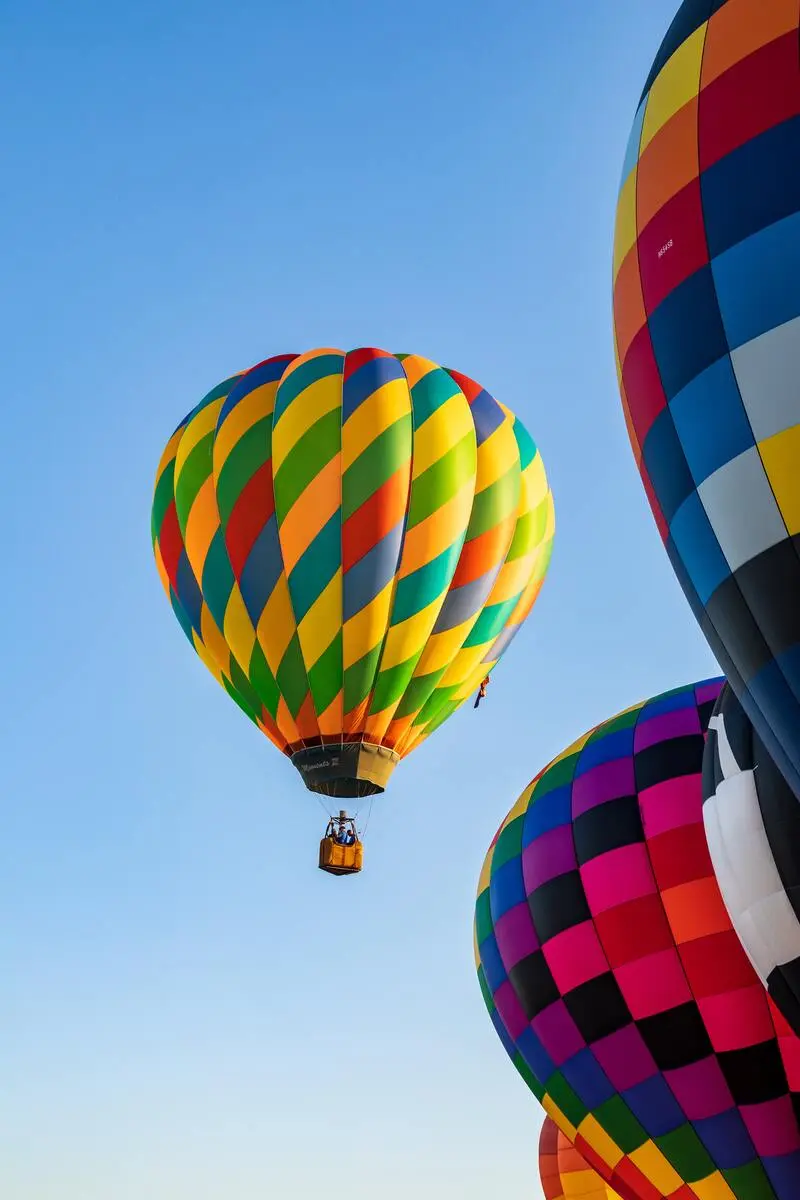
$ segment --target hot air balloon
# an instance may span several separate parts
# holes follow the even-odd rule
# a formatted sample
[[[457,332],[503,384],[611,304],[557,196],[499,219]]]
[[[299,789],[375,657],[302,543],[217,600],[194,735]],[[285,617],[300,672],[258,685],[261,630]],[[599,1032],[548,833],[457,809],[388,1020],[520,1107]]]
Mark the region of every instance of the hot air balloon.
[[[545,1200],[618,1200],[618,1196],[602,1179],[550,1118],[546,1118],[540,1132],[539,1155],[540,1176]]]
[[[664,39],[644,88],[625,157],[616,223],[613,299],[615,345],[622,400],[631,442],[656,523],[679,581],[712,650],[777,764],[800,796],[800,389],[800,173],[796,167],[800,153],[800,6],[792,0],[685,0]]]
[[[713,680],[671,691],[633,707],[580,738],[534,778],[506,817],[488,853],[480,879],[474,928],[479,979],[496,1031],[523,1078],[556,1123],[616,1191],[633,1191],[641,1200],[711,1198],[799,1200],[800,1192],[800,1044],[769,1000],[733,930],[714,877],[703,826],[701,772],[705,732],[723,681]]]
[[[297,767],[310,791],[336,798],[372,796],[383,791],[395,766],[474,692],[508,647],[539,593],[549,563],[554,529],[553,503],[539,452],[521,422],[473,380],[414,355],[392,355],[378,349],[322,350],[273,357],[215,387],[182,422],[168,442],[157,471],[151,533],[158,570],[178,621],[203,662],[245,713]],[[320,865],[342,875],[358,869],[355,846],[344,844],[350,820],[342,809],[321,849]]]
[[[729,685],[721,693],[710,723],[703,765],[704,820],[710,853],[725,904],[742,943],[762,981],[796,1033],[800,1035],[800,806]]]

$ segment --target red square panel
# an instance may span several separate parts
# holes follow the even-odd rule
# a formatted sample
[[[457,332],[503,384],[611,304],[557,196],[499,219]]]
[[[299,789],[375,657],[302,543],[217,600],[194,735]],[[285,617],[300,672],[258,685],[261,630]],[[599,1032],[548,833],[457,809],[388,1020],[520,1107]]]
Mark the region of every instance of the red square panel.
[[[688,825],[658,835],[648,841],[648,848],[654,872],[659,888],[663,890],[709,876],[711,872],[711,866],[708,845],[703,824],[698,822],[693,825]]]
[[[751,986],[756,977],[754,970],[741,945],[735,931],[731,930],[684,943],[680,948],[681,958],[693,992],[698,999],[709,996],[724,994]]]
[[[634,1020],[639,1021],[690,1002],[692,995],[677,951],[674,947],[642,959],[638,959],[616,969],[614,973],[621,992]]]
[[[716,1053],[746,1049],[774,1038],[774,1028],[771,1021],[765,991],[759,980],[754,978],[751,986],[715,996],[711,996],[698,1000],[698,1008],[701,1014],[713,1047]]]
[[[655,357],[648,327],[644,325],[633,339],[622,366],[623,382],[630,409],[631,419],[640,445],[644,444],[646,436],[660,412],[666,407],[666,399]]]
[[[601,943],[611,966],[615,968],[674,946],[674,940],[658,895],[654,894],[637,899],[595,916],[595,922]]]
[[[639,1169],[629,1158],[625,1157],[620,1161],[614,1173],[613,1185],[621,1191],[620,1183],[628,1192],[632,1191],[640,1200],[663,1200],[662,1194],[643,1174]]]
[[[708,249],[705,230],[700,180],[695,178],[665,204],[640,234],[638,240],[639,267],[645,306],[649,314],[686,279],[708,262]]]

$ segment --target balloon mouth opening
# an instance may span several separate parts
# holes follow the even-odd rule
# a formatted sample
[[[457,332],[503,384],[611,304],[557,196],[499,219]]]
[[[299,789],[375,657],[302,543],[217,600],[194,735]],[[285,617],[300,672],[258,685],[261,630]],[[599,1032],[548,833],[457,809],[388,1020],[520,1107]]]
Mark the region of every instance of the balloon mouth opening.
[[[362,798],[382,794],[399,759],[397,753],[388,747],[361,742],[331,744],[301,749],[291,755],[291,761],[298,770],[307,788],[314,793],[335,798]]]
[[[304,777],[308,789],[317,794],[335,798],[358,798],[374,796],[383,793],[385,789],[381,786],[370,781],[346,777],[324,781],[312,781]]]

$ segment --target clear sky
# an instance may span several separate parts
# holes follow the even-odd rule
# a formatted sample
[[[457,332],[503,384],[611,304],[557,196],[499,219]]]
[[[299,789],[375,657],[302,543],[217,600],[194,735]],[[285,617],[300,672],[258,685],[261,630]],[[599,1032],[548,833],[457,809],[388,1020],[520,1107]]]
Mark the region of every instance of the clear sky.
[[[585,728],[651,693],[716,672],[659,542],[629,449],[616,389],[610,325],[611,250],[617,181],[637,97],[677,0],[506,1],[140,0],[137,4],[52,0],[4,0],[0,16],[3,464],[0,882],[0,1191],[6,1200],[261,1200],[265,1197],[446,1200],[540,1196],[535,1167],[540,1113],[496,1041],[473,974],[471,928],[476,876],[495,828],[530,777]],[[541,448],[557,501],[557,538],[550,575],[533,616],[500,668],[480,713],[465,708],[396,772],[389,796],[375,804],[362,877],[335,881],[315,869],[323,813],[291,769],[228,701],[189,650],[160,590],[148,542],[151,489],[160,450],[179,419],[218,380],[275,352],[369,344],[423,354],[473,375],[522,416]]]

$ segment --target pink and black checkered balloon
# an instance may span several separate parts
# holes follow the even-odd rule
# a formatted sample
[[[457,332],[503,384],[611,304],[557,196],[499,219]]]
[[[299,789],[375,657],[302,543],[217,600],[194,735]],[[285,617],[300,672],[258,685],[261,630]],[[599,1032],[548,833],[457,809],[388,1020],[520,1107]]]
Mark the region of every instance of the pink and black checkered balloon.
[[[770,1001],[733,930],[714,875],[704,831],[701,773],[706,730],[723,681],[716,679],[666,693],[626,711],[582,737],[537,775],[508,814],[487,855],[480,881],[475,924],[478,973],[484,997],[500,1039],[532,1091],[594,1169],[618,1192],[645,1200],[798,1200],[800,1193],[800,1043]]]

